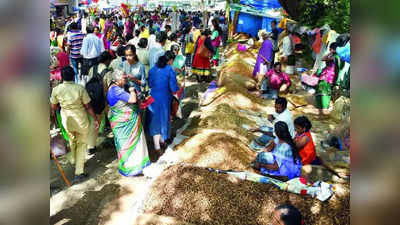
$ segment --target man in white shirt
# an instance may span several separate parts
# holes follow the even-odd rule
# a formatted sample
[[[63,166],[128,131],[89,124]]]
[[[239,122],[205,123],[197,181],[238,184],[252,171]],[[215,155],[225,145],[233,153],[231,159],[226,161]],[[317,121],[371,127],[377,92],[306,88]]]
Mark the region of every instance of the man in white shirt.
[[[81,20],[81,32],[85,34],[87,33],[86,31],[88,23],[88,16],[86,12],[82,17]]]
[[[164,31],[158,33],[156,39],[157,39],[157,43],[154,44],[153,48],[150,49],[149,54],[149,68],[152,69],[153,67],[157,62],[159,57],[163,55],[164,55],[165,51],[164,51],[163,47],[165,44],[167,39],[167,35]]]
[[[139,40],[140,40],[139,35],[140,37],[140,30],[138,29],[137,28],[134,32],[135,36],[130,40],[129,40],[127,44],[133,45],[137,48]]]
[[[151,28],[149,32],[150,34],[150,35],[148,39],[148,49],[150,49],[156,46],[155,44],[158,42],[156,42],[156,38],[155,31],[152,29]]]
[[[274,124],[279,121],[283,121],[284,122],[288,125],[289,131],[293,139],[295,136],[295,132],[293,120],[291,112],[287,109],[287,102],[286,98],[280,97],[276,99],[275,104],[275,113],[271,114],[273,115],[268,115],[268,120],[272,123]]]
[[[294,65],[296,64],[293,64],[294,58],[294,44],[292,40],[292,33],[293,35],[292,29],[294,28],[292,28],[288,25],[287,31],[290,32],[288,33],[290,34],[283,38],[282,43],[282,48],[280,49],[281,53],[281,58],[280,60],[282,64],[282,69],[289,75],[293,75],[294,73]]]
[[[91,25],[90,24],[87,28],[87,35],[83,40],[82,46],[80,52],[83,57],[83,63],[82,67],[81,74],[87,76],[89,70],[93,65],[97,64],[97,60],[100,55],[105,49],[104,50],[104,45],[101,39],[99,39],[94,33],[93,35],[94,29],[95,28]]]
[[[295,132],[294,125],[291,112],[287,109],[287,101],[285,98],[279,97],[275,100],[275,113],[268,115],[268,119],[274,126],[276,122],[281,121],[286,123],[289,129],[290,135],[291,133],[292,138],[294,138],[296,133]],[[272,140],[274,140],[275,135],[274,132],[274,127],[262,126],[254,129],[250,129],[249,131],[254,132],[260,132],[264,134],[260,137],[261,138],[256,139],[252,142],[250,146],[252,149],[259,150],[264,148],[266,144]]]

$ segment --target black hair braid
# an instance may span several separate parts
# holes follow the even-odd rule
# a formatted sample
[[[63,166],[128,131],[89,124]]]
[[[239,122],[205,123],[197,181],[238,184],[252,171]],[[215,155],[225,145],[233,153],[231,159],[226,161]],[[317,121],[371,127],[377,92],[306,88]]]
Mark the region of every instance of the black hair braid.
[[[300,159],[299,151],[288,129],[288,127],[286,123],[282,121],[278,121],[275,125],[275,132],[279,139],[280,139],[287,143],[291,147],[292,151],[293,159],[294,163],[296,163],[296,159]]]
[[[293,158],[294,163],[296,163],[296,159],[300,159],[300,157],[298,149],[290,134],[291,133],[285,133],[284,137],[280,137],[280,139],[281,139],[291,146]]]

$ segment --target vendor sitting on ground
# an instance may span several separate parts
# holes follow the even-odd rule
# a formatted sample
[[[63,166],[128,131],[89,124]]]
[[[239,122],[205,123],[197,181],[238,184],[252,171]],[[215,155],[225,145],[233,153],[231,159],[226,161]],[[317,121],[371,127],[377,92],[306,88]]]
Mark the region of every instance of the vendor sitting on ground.
[[[267,99],[274,99],[278,98],[279,92],[283,92],[287,93],[291,84],[290,78],[289,77],[286,73],[281,71],[281,64],[278,62],[274,64],[273,69],[267,70],[269,71],[265,74],[265,78],[261,86],[261,97]]]
[[[311,122],[309,121],[307,117],[303,116],[299,117],[297,117],[294,121],[294,127],[296,131],[296,135],[295,140],[296,145],[299,150],[299,154],[301,158],[303,166],[304,165],[313,164],[314,161],[316,161],[316,152],[315,147],[312,136],[310,130],[312,126]]]
[[[286,99],[282,97],[278,97],[275,101],[275,113],[271,115],[268,115],[268,120],[272,123],[274,124],[279,121],[282,121],[286,123],[289,129],[289,131],[292,137],[295,137],[295,133],[294,128],[292,116],[291,112],[287,109],[287,101]],[[260,126],[262,127],[251,129],[249,130],[252,132],[260,132],[264,134],[260,137],[261,138],[256,139],[251,143],[250,147],[255,150],[258,150],[263,149],[266,144],[274,138],[274,130],[272,127],[264,126]]]
[[[277,138],[270,141],[264,151],[260,152],[257,156],[255,160],[251,165],[254,169],[259,170],[263,174],[267,175],[287,177],[288,179],[292,179],[300,176],[302,164],[301,163],[301,159],[296,145],[289,131],[288,127],[285,122],[280,121],[274,124],[274,128]]]

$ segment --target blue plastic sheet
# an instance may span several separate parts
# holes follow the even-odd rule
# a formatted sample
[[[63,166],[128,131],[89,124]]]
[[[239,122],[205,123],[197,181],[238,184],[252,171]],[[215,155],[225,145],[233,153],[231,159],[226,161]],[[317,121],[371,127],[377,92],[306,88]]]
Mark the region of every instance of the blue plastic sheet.
[[[253,37],[257,36],[259,30],[265,29],[267,32],[271,32],[271,21],[276,20],[278,24],[280,21],[273,18],[256,16],[242,12],[239,15],[237,28],[235,32],[243,32],[249,34]],[[260,0],[262,1],[254,0],[241,0],[240,3],[241,5],[245,5],[253,7],[261,11],[266,10],[272,9],[281,8],[281,6],[278,0]],[[234,15],[234,11],[231,11],[231,19],[233,20]],[[251,23],[251,26],[247,25]]]
[[[262,17],[260,17],[244,13],[241,13],[239,16],[238,20],[237,29],[236,31],[239,32],[243,32],[249,34],[254,37],[257,36],[258,31],[261,29],[262,25]],[[248,25],[251,24],[251,26]]]
[[[240,4],[244,5],[248,5],[260,10],[267,9],[273,9],[280,8],[282,7],[279,2],[278,0],[241,0],[240,3]]]
[[[350,42],[349,42],[343,47],[337,47],[336,51],[338,55],[340,58],[341,59],[349,63],[350,63]]]

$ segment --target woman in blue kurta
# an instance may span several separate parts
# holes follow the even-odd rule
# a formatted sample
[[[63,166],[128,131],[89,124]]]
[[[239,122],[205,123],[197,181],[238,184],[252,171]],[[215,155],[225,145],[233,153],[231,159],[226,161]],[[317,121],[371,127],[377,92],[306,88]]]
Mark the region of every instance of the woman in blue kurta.
[[[301,163],[301,158],[298,151],[297,147],[289,131],[288,127],[286,123],[282,121],[278,121],[274,126],[274,130],[276,134],[277,138],[273,141],[271,140],[267,147],[261,152],[257,155],[256,160],[252,163],[252,167],[258,170],[263,174],[277,176],[284,176],[290,179],[300,176],[302,164]]]
[[[149,135],[153,137],[154,148],[159,151],[163,145],[164,146],[165,141],[170,138],[170,129],[171,125],[170,123],[171,101],[178,90],[178,86],[176,78],[176,74],[172,66],[175,56],[171,51],[167,51],[164,55],[159,57],[158,61],[154,67],[150,69],[148,80],[151,95],[155,101],[148,108]]]

